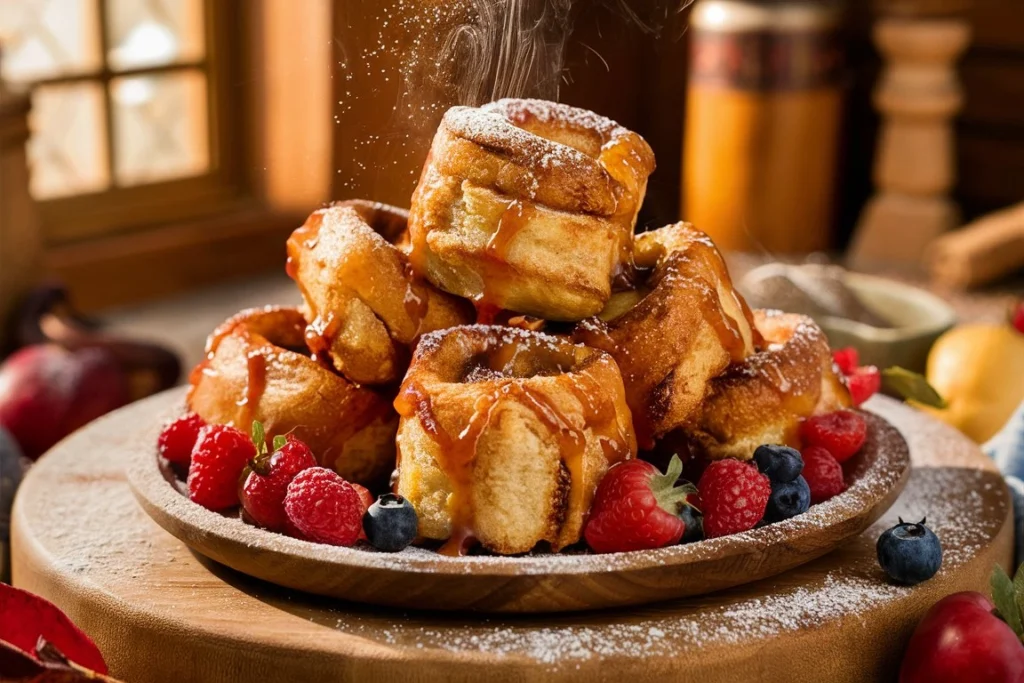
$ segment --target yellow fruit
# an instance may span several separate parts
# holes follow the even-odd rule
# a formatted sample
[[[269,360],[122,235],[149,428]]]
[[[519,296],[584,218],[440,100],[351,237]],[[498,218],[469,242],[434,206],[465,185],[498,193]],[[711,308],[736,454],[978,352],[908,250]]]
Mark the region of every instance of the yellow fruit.
[[[948,408],[940,409],[918,406],[958,429],[977,442],[984,442],[997,433],[1024,399],[1024,335],[1005,324],[973,324],[959,326],[942,335],[935,343],[929,354],[926,375],[929,382],[948,402]]]

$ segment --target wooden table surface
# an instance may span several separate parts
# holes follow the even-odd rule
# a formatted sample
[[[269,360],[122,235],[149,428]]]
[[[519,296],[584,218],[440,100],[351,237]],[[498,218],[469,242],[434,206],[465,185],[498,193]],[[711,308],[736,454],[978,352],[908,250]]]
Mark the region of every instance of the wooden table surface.
[[[97,422],[62,443],[32,469],[16,500],[13,531],[13,582],[52,600],[97,641],[115,675],[133,683],[169,681],[481,681],[674,681],[892,681],[907,637],[924,610],[945,594],[966,589],[985,590],[993,564],[1010,562],[1012,532],[1006,488],[989,461],[961,435],[889,399],[875,399],[867,406],[890,420],[906,435],[916,465],[903,495],[878,523],[834,553],[777,577],[708,596],[613,611],[526,617],[493,617],[415,612],[368,607],[300,594],[246,577],[195,555],[151,521],[134,501],[121,469],[129,452],[151,447],[153,411],[165,409],[159,397],[133,405]],[[877,536],[900,517],[918,519],[924,515],[945,544],[944,568],[933,580],[912,588],[888,584],[877,565],[874,547]]]

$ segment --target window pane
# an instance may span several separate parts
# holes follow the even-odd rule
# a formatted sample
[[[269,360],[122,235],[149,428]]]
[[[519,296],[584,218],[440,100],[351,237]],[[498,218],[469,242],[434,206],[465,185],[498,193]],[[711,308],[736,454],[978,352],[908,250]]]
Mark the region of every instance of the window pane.
[[[195,70],[183,70],[160,75],[116,78],[111,83],[113,104],[115,173],[118,184],[131,185],[202,173],[209,168],[209,156],[207,138],[207,112],[205,75]]]
[[[98,14],[98,0],[0,0],[0,42],[3,46],[2,75],[9,82],[22,82],[71,73],[77,73],[97,69],[100,65]]]
[[[108,63],[113,70],[119,70],[160,65],[201,58],[204,52],[202,6],[202,0],[108,0],[108,19],[111,48],[108,57]]]
[[[33,92],[31,123],[33,134],[29,143],[29,152],[32,166],[31,187],[33,195],[38,199],[91,192],[106,188],[109,184],[104,116],[105,100],[101,84],[86,82],[68,85],[42,86]]]

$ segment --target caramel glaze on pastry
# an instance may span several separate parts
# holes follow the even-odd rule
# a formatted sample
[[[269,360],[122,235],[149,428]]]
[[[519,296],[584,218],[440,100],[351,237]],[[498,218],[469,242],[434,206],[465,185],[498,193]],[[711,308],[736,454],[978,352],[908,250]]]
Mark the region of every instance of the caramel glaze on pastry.
[[[579,324],[574,333],[575,340],[610,353],[620,367],[641,448],[651,448],[656,438],[688,424],[699,410],[709,388],[709,381],[753,352],[760,341],[745,301],[734,289],[725,264],[712,240],[686,223],[679,223],[637,236],[634,254],[638,275],[635,289],[615,294],[602,314]]]
[[[655,162],[652,150],[639,135],[588,111],[546,101],[505,99],[478,108],[454,107],[444,115],[412,200],[409,223],[413,261],[419,271],[440,288],[476,302],[482,311],[506,309],[550,320],[578,320],[601,311],[611,293],[614,278],[629,276],[633,227]]]
[[[306,321],[297,309],[269,307],[242,311],[219,326],[207,341],[207,357],[193,372],[190,379],[192,386],[187,399],[189,408],[209,423],[231,424],[248,433],[253,420],[263,421],[269,442],[275,435],[293,434],[310,446],[321,465],[332,468],[351,481],[370,484],[386,478],[392,467],[395,455],[394,439],[398,418],[386,397],[368,388],[357,386],[311,358],[304,342]]]
[[[473,309],[467,302],[440,291],[414,274],[405,253],[397,246],[406,236],[407,213],[391,206],[358,200],[335,203],[313,213],[288,241],[288,271],[302,292],[307,320],[306,343],[317,356],[325,359],[352,381],[367,384],[385,384],[399,381],[406,367],[415,341],[423,333],[473,321]]]
[[[830,348],[822,330],[809,317],[770,310],[755,310],[754,322],[765,343],[764,348],[728,369],[722,375],[711,380],[708,395],[692,428],[687,430],[687,438],[700,454],[714,459],[729,457],[749,459],[758,445],[769,443],[797,446],[800,419],[849,407],[851,403],[849,392],[834,367]]]
[[[578,541],[598,482],[612,463],[635,457],[636,443],[619,371],[611,357],[601,351],[573,344],[566,339],[512,328],[475,325],[432,333],[422,337],[395,404],[399,414],[397,491],[412,502],[419,516],[421,537],[447,541],[441,552],[462,554],[474,540],[495,553],[520,554],[545,541],[556,551]]]

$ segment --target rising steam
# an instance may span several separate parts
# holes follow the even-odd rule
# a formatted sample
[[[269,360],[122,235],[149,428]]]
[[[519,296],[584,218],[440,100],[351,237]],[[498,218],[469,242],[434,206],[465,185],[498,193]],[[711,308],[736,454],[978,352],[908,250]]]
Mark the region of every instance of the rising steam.
[[[435,76],[452,84],[459,104],[477,105],[504,97],[538,97],[557,100],[564,67],[565,45],[571,30],[570,13],[573,0],[473,0],[472,5],[475,19],[459,25],[450,32],[441,48],[439,63],[452,65],[452,73]]]
[[[691,0],[468,0],[361,0],[354,8],[379,8],[377,40],[361,50],[350,52],[343,35],[336,38],[341,76],[348,82],[360,75],[370,81],[398,77],[400,87],[383,126],[374,126],[374,133],[353,141],[353,158],[373,157],[373,167],[356,161],[357,170],[379,176],[384,167],[405,167],[407,157],[421,155],[443,112],[455,104],[475,106],[504,97],[534,97],[559,101],[561,84],[568,82],[566,55],[574,21],[581,13],[613,9],[612,14],[654,36],[673,39],[662,30]],[[371,106],[356,101],[357,93],[346,90],[335,117],[337,121],[355,106]],[[369,36],[356,34],[348,38],[354,43],[363,42]],[[353,179],[340,178],[340,187],[348,187]],[[359,93],[366,96],[376,91],[365,87]],[[378,68],[383,63],[399,71]],[[413,179],[417,172],[414,168],[408,172]]]

